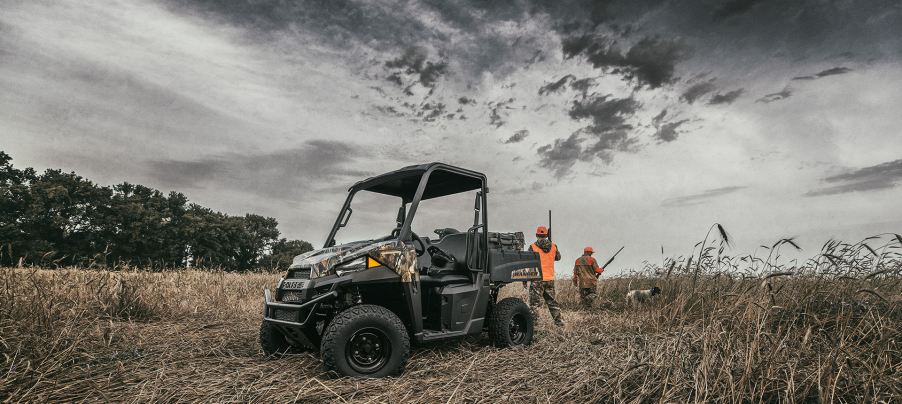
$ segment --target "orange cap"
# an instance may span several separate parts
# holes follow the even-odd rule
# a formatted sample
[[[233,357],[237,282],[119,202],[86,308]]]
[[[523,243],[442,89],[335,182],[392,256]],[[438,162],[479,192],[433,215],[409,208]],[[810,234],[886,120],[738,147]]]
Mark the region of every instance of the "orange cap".
[[[594,251],[592,247],[590,246],[588,246],[584,248],[584,253],[586,254],[590,254],[594,253]]]
[[[536,230],[536,235],[539,236],[546,236],[548,235],[548,231],[547,227],[543,226],[538,226]]]

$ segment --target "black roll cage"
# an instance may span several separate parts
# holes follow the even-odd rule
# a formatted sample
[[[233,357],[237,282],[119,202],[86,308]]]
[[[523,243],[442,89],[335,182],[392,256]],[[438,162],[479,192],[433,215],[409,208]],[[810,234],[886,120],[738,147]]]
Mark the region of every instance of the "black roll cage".
[[[404,222],[396,239],[407,242],[411,241],[411,226],[420,201],[479,189],[477,196],[477,205],[479,209],[474,218],[474,224],[468,231],[468,255],[470,255],[469,240],[469,232],[477,233],[481,229],[484,235],[487,234],[487,198],[488,190],[486,176],[481,173],[450,165],[436,162],[427,164],[406,167],[358,182],[349,188],[349,193],[340,211],[324,244],[324,248],[333,246],[335,242],[334,237],[346,221],[346,216],[351,210],[351,202],[358,191],[371,191],[401,197],[403,205],[410,203]],[[448,179],[460,179],[459,183],[445,181],[446,188],[429,188],[429,194],[425,196],[430,178],[436,172],[452,175]],[[478,237],[482,253],[476,255],[480,262],[476,262],[470,267],[485,269],[488,249],[488,236]],[[410,183],[397,187],[390,187],[386,184],[396,182],[400,184],[417,176],[419,177],[414,193]],[[479,186],[472,186],[473,179],[478,181]],[[481,214],[481,225],[477,220]]]

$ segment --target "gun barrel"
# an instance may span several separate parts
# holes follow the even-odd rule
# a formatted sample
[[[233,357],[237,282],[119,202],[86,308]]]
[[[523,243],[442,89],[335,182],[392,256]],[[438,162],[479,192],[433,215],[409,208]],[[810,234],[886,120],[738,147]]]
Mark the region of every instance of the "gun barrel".
[[[552,230],[551,232],[552,226],[552,220],[551,211],[549,208],[548,213],[548,239],[551,240],[552,240]]]
[[[626,246],[623,246],[616,252],[611,257],[603,266],[602,264],[602,268],[606,268],[616,257],[625,247]]]

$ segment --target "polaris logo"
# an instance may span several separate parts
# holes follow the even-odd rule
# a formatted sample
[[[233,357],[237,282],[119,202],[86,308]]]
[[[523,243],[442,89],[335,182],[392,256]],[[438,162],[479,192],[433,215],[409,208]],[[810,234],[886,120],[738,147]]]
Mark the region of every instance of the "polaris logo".
[[[511,271],[511,279],[520,279],[525,280],[536,279],[541,278],[541,270],[537,267],[533,267],[529,268],[523,268]]]

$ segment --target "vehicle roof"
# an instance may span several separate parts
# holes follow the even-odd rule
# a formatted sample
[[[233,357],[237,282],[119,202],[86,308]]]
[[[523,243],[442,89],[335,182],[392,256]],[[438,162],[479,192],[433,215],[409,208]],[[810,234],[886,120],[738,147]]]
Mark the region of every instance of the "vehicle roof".
[[[423,194],[422,200],[459,193],[481,188],[486,179],[485,174],[439,162],[430,163],[410,166],[359,181],[349,189],[355,191],[363,190],[400,197],[407,203],[413,200],[421,178],[426,172],[432,170],[429,180]]]

